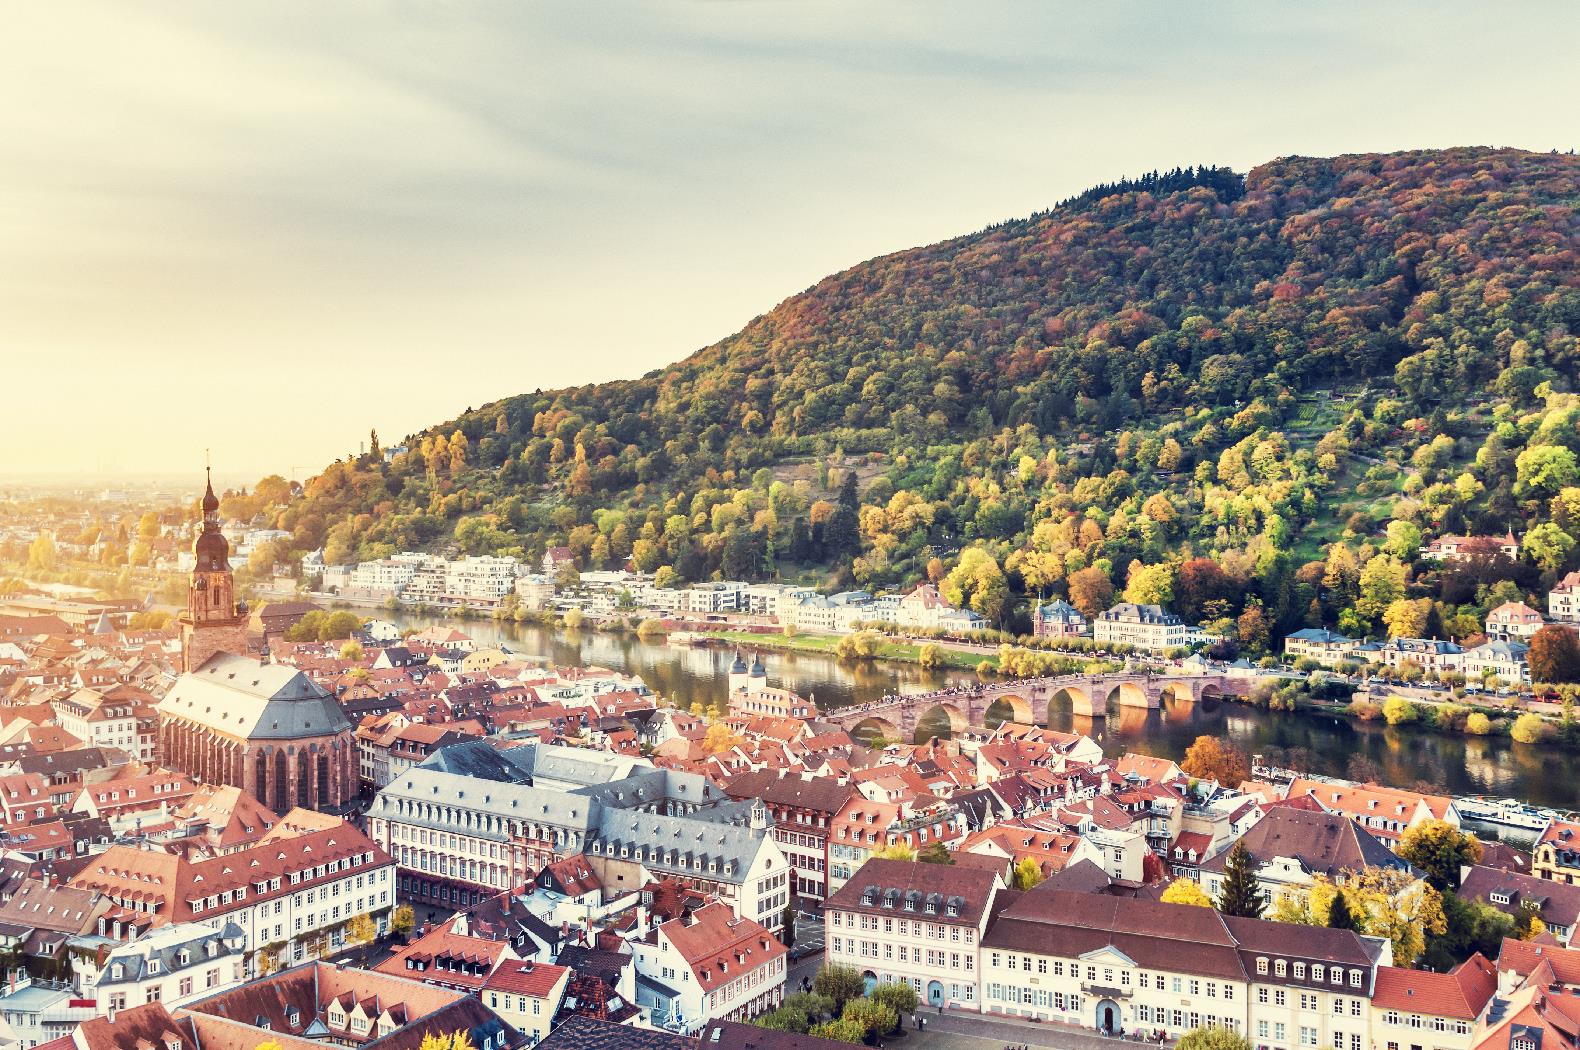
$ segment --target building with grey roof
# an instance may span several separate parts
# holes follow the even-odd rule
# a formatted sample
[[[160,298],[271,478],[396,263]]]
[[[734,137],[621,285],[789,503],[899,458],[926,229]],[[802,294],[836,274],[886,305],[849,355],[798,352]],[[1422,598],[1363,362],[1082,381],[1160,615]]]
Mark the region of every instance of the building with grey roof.
[[[737,801],[697,774],[655,768],[645,762],[610,763],[594,752],[543,744],[498,750],[478,739],[444,748],[381,789],[368,814],[369,833],[398,863],[401,893],[434,904],[467,907],[489,896],[528,883],[543,865],[584,853],[609,895],[635,892],[656,879],[673,878],[715,894],[767,928],[778,928],[790,891],[789,863],[773,838],[771,817],[760,801]]]
[[[282,813],[296,806],[322,810],[344,806],[360,789],[352,726],[336,699],[298,670],[220,651],[180,677],[158,706],[160,750],[164,763],[206,783],[236,786],[256,797],[268,807]]]
[[[238,985],[243,979],[246,954],[246,933],[237,923],[226,922],[218,929],[205,923],[183,922],[157,929],[136,940],[120,944],[108,952],[91,983],[100,1015],[157,1000],[174,1005],[198,995],[208,994]]]

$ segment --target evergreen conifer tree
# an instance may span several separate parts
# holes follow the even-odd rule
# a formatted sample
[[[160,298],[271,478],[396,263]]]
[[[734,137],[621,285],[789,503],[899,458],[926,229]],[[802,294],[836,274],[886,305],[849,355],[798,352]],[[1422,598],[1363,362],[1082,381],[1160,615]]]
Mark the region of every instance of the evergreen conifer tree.
[[[1349,930],[1357,929],[1356,918],[1348,903],[1343,891],[1339,890],[1334,896],[1329,906],[1326,924],[1329,928]]]
[[[1227,915],[1257,918],[1262,917],[1266,904],[1253,868],[1251,855],[1242,841],[1238,841],[1229,852],[1226,862],[1224,880],[1217,903],[1218,910]]]

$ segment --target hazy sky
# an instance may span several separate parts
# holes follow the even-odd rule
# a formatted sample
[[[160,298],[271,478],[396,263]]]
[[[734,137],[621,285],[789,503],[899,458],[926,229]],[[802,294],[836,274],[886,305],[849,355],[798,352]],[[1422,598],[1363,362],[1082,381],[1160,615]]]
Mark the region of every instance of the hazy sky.
[[[314,471],[377,428],[387,441],[508,393],[640,374],[717,340],[833,270],[1039,209],[1096,181],[1185,162],[1249,167],[1274,156],[1475,144],[1567,149],[1577,145],[1579,3],[1318,3],[791,3],[269,2],[98,4],[49,1],[10,6],[0,42],[0,370],[7,395],[0,413],[0,472],[198,472],[207,446],[222,476]]]

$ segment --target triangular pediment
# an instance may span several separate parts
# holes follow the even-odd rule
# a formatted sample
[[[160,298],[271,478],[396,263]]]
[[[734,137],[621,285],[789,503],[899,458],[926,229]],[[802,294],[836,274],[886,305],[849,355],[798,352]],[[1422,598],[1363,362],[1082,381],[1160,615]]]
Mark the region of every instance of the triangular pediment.
[[[1123,952],[1111,945],[1107,945],[1080,955],[1078,958],[1087,962],[1105,962],[1134,967],[1136,963]]]

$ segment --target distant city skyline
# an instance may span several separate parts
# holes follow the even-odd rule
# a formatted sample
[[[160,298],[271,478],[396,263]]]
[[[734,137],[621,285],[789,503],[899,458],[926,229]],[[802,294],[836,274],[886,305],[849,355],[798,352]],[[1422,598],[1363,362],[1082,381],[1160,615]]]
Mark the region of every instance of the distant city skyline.
[[[1278,156],[1475,145],[1573,149],[1572,67],[1580,15],[1574,3],[1393,5],[903,4],[442,5],[174,4],[25,5],[10,13],[0,73],[10,104],[0,114],[0,338],[10,399],[0,417],[1,477],[201,477],[206,447],[220,479],[311,475],[377,430],[386,443],[492,400],[532,390],[642,375],[713,343],[822,277],[867,259],[1038,211],[1092,184],[1186,163],[1250,167]]]

